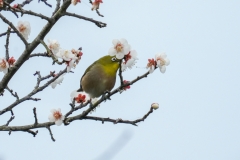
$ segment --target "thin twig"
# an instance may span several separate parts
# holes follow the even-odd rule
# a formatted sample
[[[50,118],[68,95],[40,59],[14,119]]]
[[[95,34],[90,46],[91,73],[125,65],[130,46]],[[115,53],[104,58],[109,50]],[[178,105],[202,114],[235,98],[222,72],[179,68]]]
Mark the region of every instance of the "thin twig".
[[[13,114],[4,126],[8,126],[10,123],[15,117]]]
[[[35,120],[34,125],[37,125],[38,123],[37,115],[35,106],[33,109],[34,118]]]
[[[30,3],[31,2],[33,1],[31,0],[26,0],[21,3],[23,4],[18,4],[22,7],[26,6],[25,5]]]
[[[52,5],[48,3],[47,4],[47,0],[38,0],[39,3],[40,1],[44,2],[47,6],[52,7]]]
[[[6,89],[10,92],[12,96],[16,98],[18,101],[19,99],[17,92],[13,93],[13,90],[11,89],[7,86]]]
[[[122,58],[119,63],[119,76],[121,84],[122,86],[124,84],[123,80],[122,71]]]
[[[26,47],[28,44],[28,43],[24,37],[22,35],[15,27],[10,21],[8,21],[0,12],[0,18],[7,24],[17,33],[18,37],[22,40]]]
[[[52,132],[50,128],[50,126],[45,127],[49,130],[49,134],[50,134],[52,140],[55,142],[55,140],[53,136]]]
[[[38,132],[38,130],[36,131],[35,132],[29,129],[24,132],[27,132],[33,135],[34,138],[37,134]]]
[[[0,37],[7,35],[8,31],[5,32],[0,34]],[[15,31],[10,31],[10,33],[15,33]]]
[[[11,28],[9,27],[8,27],[6,41],[6,46],[5,44],[6,52],[6,61],[8,61],[9,57],[9,50],[8,45],[9,47],[9,41]]]
[[[65,15],[68,16],[75,17],[81,19],[92,22],[98,26],[98,27],[102,28],[107,26],[107,24],[99,21],[93,20],[95,19],[85,17],[80,15],[78,15],[74,13],[72,13],[67,12],[63,13],[64,17]]]
[[[96,11],[96,12],[99,16],[104,17],[98,10],[97,8]],[[92,2],[93,1],[89,0],[89,3],[92,4]]]

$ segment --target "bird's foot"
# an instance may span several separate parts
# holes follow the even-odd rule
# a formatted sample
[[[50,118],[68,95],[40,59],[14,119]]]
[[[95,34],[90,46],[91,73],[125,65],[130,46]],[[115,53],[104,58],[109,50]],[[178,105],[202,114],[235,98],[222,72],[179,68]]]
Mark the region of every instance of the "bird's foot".
[[[108,99],[108,100],[112,100],[110,98],[110,91],[106,90],[108,91],[105,91],[101,98],[102,99],[105,101]]]

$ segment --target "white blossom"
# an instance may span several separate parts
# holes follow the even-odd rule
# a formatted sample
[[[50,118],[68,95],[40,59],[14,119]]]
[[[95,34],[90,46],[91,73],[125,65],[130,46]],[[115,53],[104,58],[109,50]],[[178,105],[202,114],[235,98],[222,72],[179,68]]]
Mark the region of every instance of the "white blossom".
[[[53,53],[55,55],[59,52],[60,48],[60,45],[58,41],[56,40],[48,39],[49,45],[48,43],[48,47]]]
[[[58,77],[55,81],[51,83],[51,87],[54,89],[58,83],[60,85],[62,82],[64,78],[64,75],[66,74],[62,74],[62,75]]]
[[[164,53],[160,53],[162,54],[156,54],[155,57],[157,63],[157,67],[159,67],[160,71],[163,73],[165,73],[166,69],[166,65],[167,67],[170,63],[169,59],[168,59],[166,54]]]
[[[91,10],[94,10],[99,9],[100,3],[103,3],[102,0],[96,0],[92,3],[92,7]]]
[[[128,67],[130,69],[136,64],[136,60],[138,60],[137,56],[137,52],[134,50],[130,51],[127,55],[126,54],[124,58],[125,62],[122,62],[122,71],[125,71]]]
[[[80,3],[82,1],[78,0],[72,0],[71,2],[74,6],[78,4],[76,3]]]
[[[51,113],[48,118],[50,122],[55,122],[56,125],[59,126],[62,124],[65,117],[66,116],[62,115],[60,107],[59,109],[55,110],[57,109],[53,109],[52,108]]]
[[[30,35],[31,30],[30,23],[28,21],[24,21],[23,23],[23,21],[19,21],[17,27],[18,31],[22,34],[25,39],[28,40],[28,36]]]
[[[1,71],[5,74],[8,72],[9,64],[6,60],[5,58],[0,58],[0,71]]]
[[[75,54],[73,54],[70,50],[60,49],[58,53],[57,54],[56,53],[57,57],[64,59],[65,61],[69,61],[73,59],[74,60],[78,59]]]
[[[116,58],[121,59],[125,56],[123,55],[127,55],[128,54],[130,50],[130,46],[127,41],[126,39],[121,39],[119,40],[115,39],[111,42],[113,43],[113,47],[110,48],[108,53],[109,53],[110,56],[116,56]]]

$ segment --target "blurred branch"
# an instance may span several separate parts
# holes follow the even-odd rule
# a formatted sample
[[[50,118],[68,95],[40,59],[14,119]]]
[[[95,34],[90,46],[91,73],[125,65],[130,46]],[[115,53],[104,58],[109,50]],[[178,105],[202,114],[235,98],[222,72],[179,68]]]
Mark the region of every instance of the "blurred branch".
[[[8,34],[8,31],[5,32],[0,34],[0,37],[4,36]],[[15,31],[10,31],[10,33],[15,33]]]
[[[52,5],[48,3],[47,4],[47,0],[38,0],[39,3],[40,1],[44,2],[47,6],[52,7]]]
[[[95,23],[99,28],[102,28],[107,26],[107,24],[99,21],[93,20],[95,19],[85,17],[80,15],[78,15],[74,13],[65,12],[64,14],[63,12],[63,16],[67,15],[66,16],[74,17],[88,21]]]
[[[48,52],[43,52],[45,53],[38,53],[32,54],[28,57],[30,58],[35,57],[41,57],[39,56],[44,57],[52,57],[48,54],[46,53]]]

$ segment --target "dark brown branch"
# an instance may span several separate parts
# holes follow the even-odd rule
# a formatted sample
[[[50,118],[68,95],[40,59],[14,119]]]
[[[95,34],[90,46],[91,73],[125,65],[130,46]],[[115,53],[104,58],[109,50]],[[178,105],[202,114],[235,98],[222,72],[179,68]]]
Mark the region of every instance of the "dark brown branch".
[[[99,21],[93,20],[95,19],[85,17],[80,15],[78,15],[74,13],[72,13],[67,12],[63,13],[64,17],[65,15],[68,16],[75,17],[81,19],[92,22],[98,26],[98,27],[102,28],[107,26],[107,24]]]
[[[1,32],[0,37],[7,35],[8,31],[6,32],[2,33]],[[16,33],[14,31],[10,31],[10,33]]]
[[[6,52],[6,58],[7,62],[9,58],[9,50],[8,45],[9,47],[9,41],[11,28],[9,27],[8,27],[6,41],[6,46],[5,44]]]
[[[15,27],[10,21],[8,21],[0,12],[0,18],[7,24],[17,33],[18,37],[22,40],[26,47],[28,44],[28,43],[24,37],[22,35]]]
[[[55,140],[53,136],[52,132],[50,128],[50,126],[45,127],[48,129],[50,135],[52,140],[55,142]]]
[[[37,115],[35,106],[33,109],[34,118],[35,120],[34,125],[37,125],[38,123]]]

